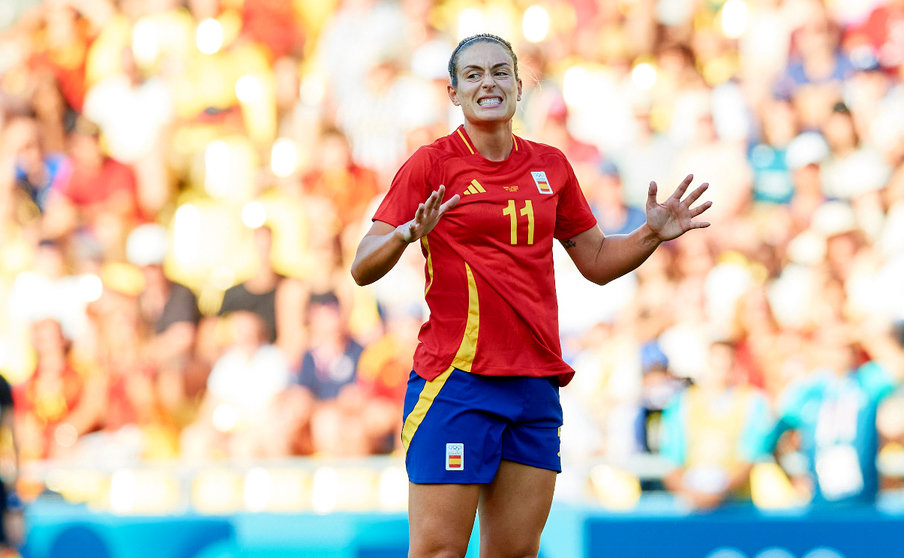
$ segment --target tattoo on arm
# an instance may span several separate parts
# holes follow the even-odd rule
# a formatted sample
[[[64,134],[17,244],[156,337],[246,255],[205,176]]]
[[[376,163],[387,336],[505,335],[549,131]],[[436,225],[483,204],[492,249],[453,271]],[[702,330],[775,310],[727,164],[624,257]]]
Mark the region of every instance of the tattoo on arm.
[[[576,246],[576,242],[572,239],[566,239],[561,241],[562,246],[566,249],[574,248]]]

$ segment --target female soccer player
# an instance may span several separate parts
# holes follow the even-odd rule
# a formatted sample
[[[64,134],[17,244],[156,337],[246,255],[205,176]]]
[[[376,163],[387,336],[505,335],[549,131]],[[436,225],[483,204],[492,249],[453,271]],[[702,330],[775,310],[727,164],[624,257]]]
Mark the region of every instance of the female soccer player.
[[[449,135],[417,150],[398,172],[359,247],[350,272],[360,286],[376,281],[394,266],[409,243],[418,241],[425,259],[426,299],[431,314],[421,330],[406,395],[402,436],[409,479],[410,557],[465,556],[476,513],[479,512],[481,557],[536,556],[553,497],[556,473],[560,472],[559,433],[563,415],[557,390],[571,379],[574,371],[562,360],[558,331],[552,248],[553,239],[559,239],[584,277],[601,285],[637,268],[661,243],[709,223],[693,220],[710,206],[710,201],[691,207],[708,186],[704,183],[684,197],[693,176],[686,177],[663,205],[657,202],[657,185],[651,181],[646,206],[646,223],[630,234],[605,237],[593,217],[569,163],[560,150],[512,135],[512,119],[522,91],[515,54],[507,40],[483,33],[462,40],[450,57],[448,96],[463,112],[464,124]]]

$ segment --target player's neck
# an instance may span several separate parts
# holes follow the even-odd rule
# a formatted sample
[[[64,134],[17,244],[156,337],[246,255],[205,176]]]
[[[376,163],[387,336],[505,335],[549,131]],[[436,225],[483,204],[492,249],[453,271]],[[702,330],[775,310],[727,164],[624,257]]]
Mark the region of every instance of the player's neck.
[[[512,135],[512,126],[510,121],[503,123],[479,123],[465,122],[464,126],[477,152],[490,161],[502,161],[508,158],[514,146]]]

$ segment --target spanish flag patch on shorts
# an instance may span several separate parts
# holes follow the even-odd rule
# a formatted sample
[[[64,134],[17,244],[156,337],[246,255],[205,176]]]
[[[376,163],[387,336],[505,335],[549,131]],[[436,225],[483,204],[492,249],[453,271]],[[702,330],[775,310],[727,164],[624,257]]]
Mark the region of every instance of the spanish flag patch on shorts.
[[[464,443],[446,443],[446,451],[445,470],[464,470]]]

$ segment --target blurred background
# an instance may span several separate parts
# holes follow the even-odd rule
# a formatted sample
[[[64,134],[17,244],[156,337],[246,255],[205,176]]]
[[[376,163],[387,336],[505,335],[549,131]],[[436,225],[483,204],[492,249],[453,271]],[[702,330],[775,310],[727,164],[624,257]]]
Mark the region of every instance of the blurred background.
[[[459,39],[477,32],[495,32],[514,43],[524,88],[514,133],[564,150],[605,233],[626,233],[642,223],[648,182],[668,192],[689,172],[710,184],[712,228],[665,244],[639,270],[601,288],[584,281],[558,246],[555,253],[563,350],[578,375],[563,392],[563,472],[542,551],[544,556],[694,556],[724,558],[839,558],[891,556],[904,518],[904,391],[904,133],[904,0],[5,0],[0,7],[0,349],[0,471],[5,489],[4,556],[62,557],[405,556],[407,482],[399,440],[402,398],[424,312],[422,256],[410,249],[389,276],[366,288],[356,287],[347,272],[356,247],[397,168],[416,148],[452,130],[462,119],[446,95],[448,57]]]

